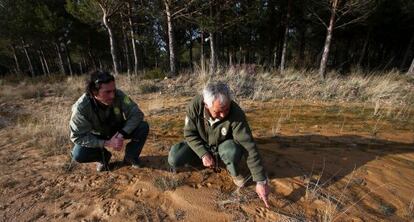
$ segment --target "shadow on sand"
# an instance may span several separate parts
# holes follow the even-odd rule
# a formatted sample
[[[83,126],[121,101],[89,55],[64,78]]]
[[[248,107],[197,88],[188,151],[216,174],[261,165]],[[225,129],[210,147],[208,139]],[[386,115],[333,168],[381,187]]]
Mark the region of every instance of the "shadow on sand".
[[[277,136],[269,138],[260,138],[256,139],[266,169],[270,179],[299,177],[302,178],[312,178],[313,175],[322,175],[319,183],[322,187],[327,186],[339,180],[368,163],[386,155],[414,152],[414,144],[403,143],[377,139],[367,138],[355,135],[333,136],[311,135],[300,135],[298,136]],[[295,202],[305,195],[306,188],[302,187],[293,191],[287,198]]]

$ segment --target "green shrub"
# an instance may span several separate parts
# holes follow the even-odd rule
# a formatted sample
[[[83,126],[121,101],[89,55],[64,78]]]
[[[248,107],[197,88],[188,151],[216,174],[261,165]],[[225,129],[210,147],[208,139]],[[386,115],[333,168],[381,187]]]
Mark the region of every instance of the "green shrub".
[[[166,75],[165,74],[160,68],[154,68],[154,69],[146,71],[143,77],[145,79],[161,79],[165,78]]]
[[[160,90],[160,89],[157,85],[156,86],[154,82],[145,82],[143,83],[139,85],[138,84],[138,89],[139,93],[143,94],[156,92]]]

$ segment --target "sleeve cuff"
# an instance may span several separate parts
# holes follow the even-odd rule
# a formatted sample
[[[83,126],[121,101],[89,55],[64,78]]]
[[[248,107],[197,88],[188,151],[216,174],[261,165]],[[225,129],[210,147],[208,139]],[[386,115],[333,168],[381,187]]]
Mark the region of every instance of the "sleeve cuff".
[[[253,178],[253,181],[257,182],[262,181],[268,180],[267,179],[267,175],[266,177],[264,173],[259,173],[261,174],[252,174]]]
[[[99,147],[104,148],[104,146],[105,140],[99,140],[98,145],[99,143]]]
[[[205,149],[204,150],[196,152],[196,153],[199,157],[201,159],[203,159],[201,158],[209,152]]]
[[[127,137],[129,134],[122,129],[118,131],[119,133],[123,135],[123,137]]]
[[[257,181],[256,183],[262,185],[268,184],[268,180],[266,177],[266,179],[261,181]]]

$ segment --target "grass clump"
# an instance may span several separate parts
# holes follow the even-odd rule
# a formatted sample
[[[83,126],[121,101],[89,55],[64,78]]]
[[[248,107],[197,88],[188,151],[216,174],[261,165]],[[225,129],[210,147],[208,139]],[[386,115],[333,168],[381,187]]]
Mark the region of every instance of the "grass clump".
[[[146,71],[143,77],[145,79],[163,79],[167,76],[166,75],[160,68],[156,68]]]
[[[175,189],[183,184],[183,180],[181,179],[174,178],[165,176],[157,176],[153,181],[154,186],[158,188],[158,189],[162,191],[175,190]]]
[[[160,89],[156,84],[156,83],[149,82],[145,82],[139,85],[138,86],[138,92],[142,94],[153,93],[159,91]]]

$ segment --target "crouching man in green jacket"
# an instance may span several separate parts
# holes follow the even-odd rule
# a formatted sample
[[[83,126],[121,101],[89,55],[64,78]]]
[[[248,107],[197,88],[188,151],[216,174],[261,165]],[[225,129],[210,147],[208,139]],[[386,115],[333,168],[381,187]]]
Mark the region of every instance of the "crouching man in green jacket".
[[[238,187],[242,187],[245,182],[243,176],[239,174],[237,166],[241,159],[242,155],[246,155],[247,159],[247,165],[256,184],[256,192],[268,208],[267,198],[269,191],[268,181],[255,143],[253,139],[252,134],[243,111],[231,98],[229,87],[225,84],[221,83],[210,83],[204,89],[202,95],[196,96],[189,105],[187,109],[185,121],[184,132],[185,141],[171,147],[168,158],[169,164],[174,168],[201,161],[205,167],[218,167],[218,157],[223,161],[234,182]]]
[[[72,158],[76,161],[81,163],[92,162],[97,162],[97,171],[109,170],[108,164],[112,154],[105,148],[111,148],[115,151],[121,151],[125,139],[131,139],[126,146],[124,160],[127,164],[131,164],[134,169],[140,167],[139,156],[145,143],[149,130],[149,125],[143,120],[144,115],[135,102],[132,100],[120,90],[116,89],[115,80],[113,76],[107,72],[97,71],[92,73],[86,83],[86,91],[77,101],[72,107],[72,113],[70,121],[71,140],[75,145],[72,151]]]

